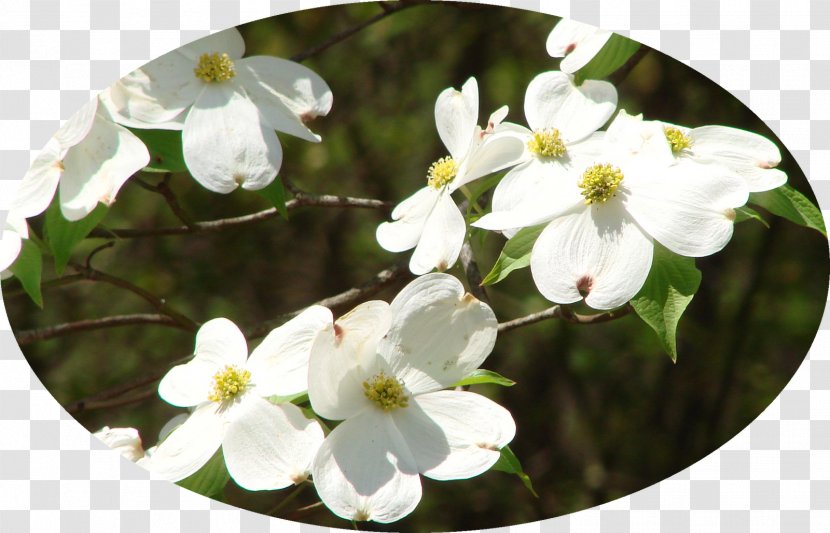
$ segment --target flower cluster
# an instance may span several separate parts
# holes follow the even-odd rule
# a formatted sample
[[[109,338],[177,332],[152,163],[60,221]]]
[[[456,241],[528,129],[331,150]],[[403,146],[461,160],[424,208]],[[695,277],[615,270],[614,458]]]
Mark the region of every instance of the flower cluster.
[[[96,436],[162,478],[177,482],[194,474],[220,449],[231,478],[246,490],[272,490],[302,483],[311,475],[321,500],[337,515],[352,520],[395,521],[410,513],[422,498],[419,473],[436,480],[465,479],[489,470],[516,433],[510,412],[484,397],[468,391],[444,390],[476,370],[493,349],[498,325],[491,308],[464,291],[459,281],[445,274],[430,274],[411,282],[392,302],[368,301],[335,321],[327,307],[313,306],[269,334],[248,357],[245,337],[233,323],[223,317],[206,322],[197,334],[193,360],[170,369],[159,385],[159,396],[173,405],[191,409],[191,414],[172,431],[164,431],[159,444],[144,452],[137,431],[131,428],[103,428]],[[317,419],[290,401],[306,394],[315,414],[339,423],[327,437]]]

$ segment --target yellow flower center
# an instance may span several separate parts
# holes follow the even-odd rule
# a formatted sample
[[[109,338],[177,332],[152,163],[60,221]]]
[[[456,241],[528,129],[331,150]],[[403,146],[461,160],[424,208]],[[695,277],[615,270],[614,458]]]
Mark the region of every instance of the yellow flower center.
[[[408,400],[402,382],[393,376],[386,376],[382,371],[368,380],[363,382],[364,395],[370,400],[377,403],[380,408],[385,411],[395,410],[394,409],[408,406]]]
[[[205,82],[219,82],[226,81],[232,78],[236,75],[233,62],[226,53],[215,53],[211,54],[205,53],[200,56],[198,64],[194,70],[195,76]]]
[[[548,128],[550,129],[538,130],[533,133],[532,137],[527,144],[529,150],[533,153],[542,157],[555,158],[562,157],[566,152],[566,147],[560,136],[560,132],[555,128]]]
[[[216,373],[213,377],[213,389],[208,399],[213,402],[219,403],[230,400],[244,391],[251,377],[250,371],[233,366],[228,365],[222,370]]]
[[[691,138],[683,133],[680,129],[672,127],[664,127],[664,133],[673,153],[676,154],[692,146],[692,142]]]
[[[432,164],[429,169],[427,177],[428,185],[436,189],[440,189],[450,183],[457,175],[458,167],[452,157],[447,156],[440,159]]]
[[[600,203],[604,203],[615,195],[617,189],[623,179],[623,174],[620,169],[609,164],[595,164],[586,170],[577,185],[583,189],[581,193],[585,199],[585,204]]]

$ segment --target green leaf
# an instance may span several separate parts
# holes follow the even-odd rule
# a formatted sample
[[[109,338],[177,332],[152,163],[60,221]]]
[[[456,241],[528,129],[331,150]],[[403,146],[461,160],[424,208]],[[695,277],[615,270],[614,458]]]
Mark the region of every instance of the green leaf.
[[[506,278],[512,271],[529,266],[531,251],[536,240],[542,231],[546,227],[546,223],[540,225],[521,229],[517,234],[507,241],[499,257],[490,272],[486,275],[481,284],[484,285],[491,285],[499,282]]]
[[[288,212],[286,206],[286,199],[285,190],[281,180],[278,176],[273,182],[266,187],[255,192],[269,201],[277,210],[282,217],[286,220],[288,220]]]
[[[296,394],[285,396],[274,395],[267,398],[270,402],[276,404],[289,403],[300,404],[308,402],[308,393],[304,391]]]
[[[630,57],[636,53],[640,46],[640,43],[616,33],[613,33],[611,37],[602,48],[599,53],[592,58],[590,62],[574,73],[576,85],[581,85],[586,79],[601,79],[607,77],[627,62]]]
[[[23,239],[21,250],[15,262],[9,269],[20,282],[24,290],[38,307],[43,308],[43,303],[41,289],[42,267],[42,253],[36,242],[29,239]]]
[[[58,275],[62,275],[71,255],[73,248],[79,243],[98,225],[108,212],[107,206],[100,204],[84,218],[75,222],[71,222],[65,219],[60,210],[59,201],[54,201],[46,211],[44,234],[45,239],[51,252],[54,257],[55,269]]]
[[[748,207],[744,206],[735,209],[736,213],[736,218],[734,222],[737,223],[752,219],[756,220],[768,228],[770,227],[768,223],[764,219],[758,212]]]
[[[796,224],[815,229],[827,238],[827,233],[821,211],[805,196],[787,184],[772,190],[750,194],[749,202],[762,207],[774,215],[782,217]]]
[[[452,387],[456,387],[468,385],[483,384],[494,384],[509,387],[515,385],[515,382],[495,372],[483,369],[478,369],[473,372],[452,385]]]
[[[677,358],[676,337],[676,329],[680,318],[699,287],[702,273],[696,268],[694,259],[677,255],[655,242],[653,264],[643,287],[637,295],[631,300],[631,304],[637,313],[656,333],[664,349],[675,363]]]
[[[225,463],[221,448],[220,448],[203,467],[190,476],[176,483],[177,485],[210,498],[217,499],[221,499],[224,488],[230,478]]]
[[[188,170],[184,160],[182,146],[182,132],[177,130],[142,129],[130,128],[131,132],[137,136],[147,147],[150,154],[150,162],[143,170],[149,172],[183,172]]]
[[[499,458],[492,468],[494,470],[517,475],[528,490],[537,498],[539,497],[533,488],[532,483],[528,475],[524,472],[521,464],[519,460],[508,446],[504,446],[501,450],[501,454]]]

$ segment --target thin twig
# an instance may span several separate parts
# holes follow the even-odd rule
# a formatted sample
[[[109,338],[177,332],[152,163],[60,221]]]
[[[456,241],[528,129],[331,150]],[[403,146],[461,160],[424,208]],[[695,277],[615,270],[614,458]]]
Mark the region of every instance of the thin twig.
[[[304,481],[297,485],[293,491],[284,498],[273,508],[266,513],[265,514],[269,516],[277,517],[279,512],[282,510],[298,496],[303,492],[310,483]]]
[[[112,229],[96,228],[89,234],[89,238],[124,238],[122,239],[215,232],[232,227],[240,226],[258,222],[277,217],[279,213],[276,208],[270,208],[252,214],[210,221],[193,222],[191,226],[184,226],[138,229]],[[314,207],[337,208],[344,207],[389,210],[393,207],[392,203],[374,199],[358,198],[344,196],[326,195],[315,195],[303,193],[286,202],[286,209],[290,211],[303,207]]]
[[[171,174],[167,173],[164,178],[155,188],[157,192],[163,196],[166,202],[176,217],[188,227],[192,229],[194,222],[192,218],[181,206],[175,193],[169,185]]]
[[[81,411],[87,411],[96,410],[119,407],[138,403],[156,395],[157,391],[155,387],[149,389],[130,396],[104,401],[87,401],[81,405],[83,407],[73,409],[67,408],[67,412],[72,415],[75,415]]]
[[[608,77],[608,81],[617,86],[623,82],[627,78],[630,73],[650,51],[650,48],[641,45],[639,49],[627,60],[625,64]]]
[[[407,262],[401,262],[380,272],[367,282],[359,286],[330,297],[325,298],[311,305],[320,305],[328,308],[335,312],[352,306],[379,292],[383,289],[399,280],[407,279],[412,276],[409,270]],[[248,331],[246,337],[250,340],[265,336],[273,329],[299,314],[304,309],[299,309],[279,316],[251,327]]]
[[[301,62],[324,51],[335,44],[345,40],[353,35],[393,14],[413,5],[430,3],[428,0],[399,0],[398,2],[390,3],[381,3],[382,12],[372,17],[334,35],[325,41],[317,45],[294,55],[289,59],[296,62]]]
[[[95,319],[89,319],[72,322],[36,329],[21,331],[15,335],[19,345],[26,345],[38,341],[51,339],[57,337],[85,331],[125,326],[151,324],[168,326],[183,329],[182,325],[169,316],[160,314],[132,314],[130,315],[118,315]]]
[[[489,298],[482,284],[482,277],[474,257],[473,251],[468,239],[465,240],[461,250],[459,258],[465,273],[470,289],[470,293],[482,302],[489,303]]]
[[[585,325],[601,323],[615,320],[630,314],[633,310],[629,303],[618,309],[602,313],[590,315],[584,315],[575,313],[565,306],[555,305],[545,310],[499,324],[497,332],[502,333],[525,326],[549,319],[555,318],[564,320],[570,323],[581,325]]]

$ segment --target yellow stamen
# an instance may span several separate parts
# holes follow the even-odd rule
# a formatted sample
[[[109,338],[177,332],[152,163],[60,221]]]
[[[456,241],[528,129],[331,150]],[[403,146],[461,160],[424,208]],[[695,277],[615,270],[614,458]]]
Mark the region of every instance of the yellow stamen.
[[[226,81],[232,78],[236,75],[233,61],[229,57],[227,53],[215,53],[211,54],[205,53],[200,56],[198,65],[194,70],[195,76],[205,82],[219,82]]]
[[[691,138],[683,133],[680,129],[672,127],[664,127],[664,133],[673,153],[676,154],[685,149],[688,149],[692,144]]]
[[[440,159],[432,164],[429,169],[427,177],[428,181],[428,185],[436,189],[440,189],[448,184],[454,179],[457,174],[458,168],[453,158],[448,156]]]
[[[228,365],[222,370],[216,373],[213,378],[213,392],[207,397],[211,402],[221,403],[230,400],[243,392],[251,378],[251,374],[248,370],[240,369],[238,367]]]
[[[566,154],[566,147],[560,136],[560,132],[555,128],[548,128],[550,129],[537,130],[527,144],[529,150],[538,156],[550,158],[559,158]]]
[[[620,169],[609,164],[595,164],[586,170],[577,185],[583,189],[581,194],[585,197],[585,204],[599,203],[603,203],[616,195],[616,191],[623,179],[623,174]]]
[[[403,385],[398,379],[393,376],[386,376],[383,371],[368,380],[363,382],[364,394],[370,400],[377,403],[382,410],[387,411],[408,406],[408,400]]]

